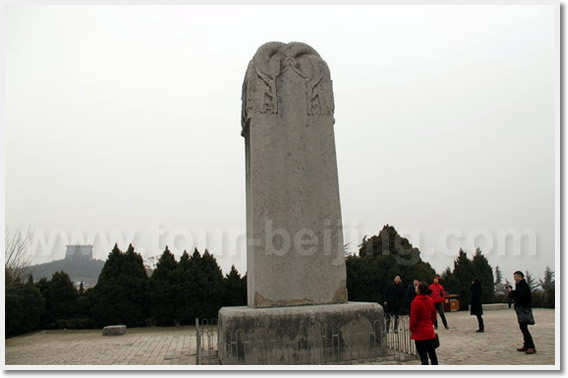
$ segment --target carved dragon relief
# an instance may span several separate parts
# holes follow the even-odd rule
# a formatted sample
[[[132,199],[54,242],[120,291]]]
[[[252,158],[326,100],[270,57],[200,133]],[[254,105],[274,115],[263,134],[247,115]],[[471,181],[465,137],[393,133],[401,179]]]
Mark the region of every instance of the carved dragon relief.
[[[334,105],[331,79],[327,65],[313,48],[303,43],[294,43],[286,44],[278,42],[269,42],[260,47],[250,63],[245,76],[242,98],[243,103],[242,116],[243,136],[248,125],[251,115],[255,113],[278,114],[278,104],[277,97],[278,93],[277,82],[278,77],[288,70],[292,70],[305,81],[305,90],[307,102],[307,114],[311,116],[330,115],[334,113]]]

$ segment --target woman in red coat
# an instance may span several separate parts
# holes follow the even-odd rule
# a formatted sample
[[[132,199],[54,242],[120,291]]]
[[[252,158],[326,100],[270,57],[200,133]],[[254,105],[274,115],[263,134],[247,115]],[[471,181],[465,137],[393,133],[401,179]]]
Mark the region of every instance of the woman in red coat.
[[[412,339],[415,340],[416,348],[421,360],[422,365],[428,365],[428,356],[433,366],[439,363],[438,362],[435,350],[436,336],[434,329],[434,323],[436,320],[436,310],[432,298],[428,295],[429,291],[429,285],[425,282],[421,282],[416,290],[417,294],[411,305],[409,324]]]

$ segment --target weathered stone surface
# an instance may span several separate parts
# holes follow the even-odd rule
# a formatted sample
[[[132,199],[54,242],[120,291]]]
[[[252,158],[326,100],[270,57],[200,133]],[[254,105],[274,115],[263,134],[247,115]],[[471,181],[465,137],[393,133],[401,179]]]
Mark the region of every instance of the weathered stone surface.
[[[126,334],[128,328],[124,325],[115,325],[113,326],[107,326],[103,328],[103,336],[118,336]]]
[[[317,52],[306,44],[270,42],[260,47],[249,65],[243,86],[242,134],[245,138],[246,164],[247,238],[247,307],[224,307],[218,314],[218,347],[220,362],[226,364],[312,364],[343,360],[348,361],[381,356],[386,353],[382,337],[384,317],[382,307],[375,303],[347,303],[346,274],[334,133],[334,102],[329,69]]]
[[[252,307],[265,307],[341,303],[347,303],[346,272],[343,248],[343,238],[334,134],[334,105],[331,79],[327,65],[313,48],[305,44],[271,42],[260,47],[248,66],[243,87],[242,134],[245,138],[246,160],[247,238],[247,277],[248,305]]]
[[[351,302],[346,304],[261,308],[239,307],[225,307],[220,310],[218,321],[218,350],[220,362],[224,364],[313,364],[344,360],[348,361],[366,358],[374,358],[385,355],[386,351],[383,342],[383,308],[376,303]]]

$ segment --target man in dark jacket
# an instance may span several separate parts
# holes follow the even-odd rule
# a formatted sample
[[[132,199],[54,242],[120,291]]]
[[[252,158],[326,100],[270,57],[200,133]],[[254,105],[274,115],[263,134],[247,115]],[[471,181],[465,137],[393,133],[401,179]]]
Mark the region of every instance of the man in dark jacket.
[[[394,278],[394,282],[387,287],[385,294],[385,303],[384,301],[385,312],[387,316],[386,327],[388,333],[389,330],[391,317],[394,317],[395,320],[394,325],[394,332],[397,332],[398,328],[399,317],[401,308],[404,298],[404,289],[401,283],[401,279],[398,275]]]
[[[515,304],[520,328],[524,338],[524,345],[516,350],[523,352],[523,351],[527,354],[531,354],[536,353],[535,346],[531,335],[528,329],[529,322],[521,318],[520,313],[525,311],[529,312],[532,318],[532,299],[530,287],[524,279],[524,274],[520,271],[514,272],[514,278],[516,282],[516,290],[508,289],[509,293],[514,300]]]
[[[416,279],[414,279],[412,285],[409,285],[407,289],[405,301],[406,307],[407,312],[410,314],[410,306],[412,302],[416,296],[417,295],[416,290],[420,283],[420,281]]]
[[[478,330],[475,331],[479,333],[484,332],[484,324],[482,316],[483,315],[482,304],[482,290],[480,280],[476,278],[472,281],[471,290],[471,299],[470,314],[476,316],[478,321]]]

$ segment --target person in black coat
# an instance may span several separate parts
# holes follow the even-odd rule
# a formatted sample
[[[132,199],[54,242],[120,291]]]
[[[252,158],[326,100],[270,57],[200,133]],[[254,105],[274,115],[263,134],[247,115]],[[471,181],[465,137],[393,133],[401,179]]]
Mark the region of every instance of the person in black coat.
[[[397,332],[400,312],[403,304],[405,292],[404,293],[404,288],[401,283],[402,279],[398,275],[394,278],[394,282],[389,285],[386,290],[385,295],[385,303],[384,301],[385,312],[387,315],[386,328],[388,333],[390,325],[390,321],[393,316],[395,320],[394,327],[395,332]]]
[[[530,317],[532,318],[532,297],[530,288],[528,284],[524,279],[524,275],[521,271],[514,272],[514,278],[516,282],[516,289],[514,290],[508,288],[509,293],[514,301],[520,327],[524,340],[523,346],[516,349],[521,352],[523,351],[527,354],[532,354],[536,352],[535,346],[531,335],[528,329],[529,322],[521,318],[521,314],[526,312],[530,313]],[[534,321],[529,324],[534,324]]]
[[[480,333],[484,332],[484,324],[482,316],[483,312],[482,305],[482,290],[481,285],[479,279],[475,278],[472,282],[471,289],[471,299],[470,314],[477,316],[478,324],[478,329],[475,331]]]
[[[420,281],[416,279],[414,279],[412,285],[409,285],[407,289],[405,301],[407,313],[410,314],[410,307],[412,302],[416,296],[417,295],[416,290],[418,287],[420,283]]]

